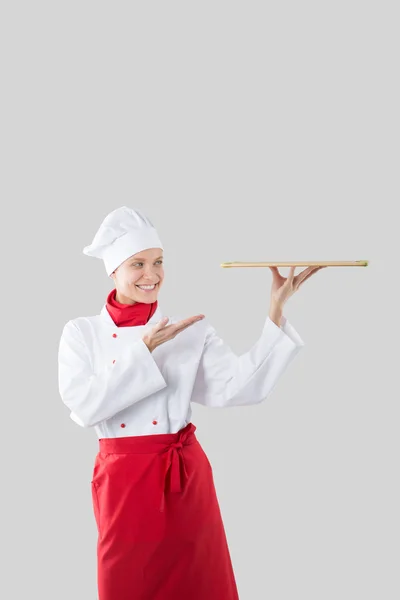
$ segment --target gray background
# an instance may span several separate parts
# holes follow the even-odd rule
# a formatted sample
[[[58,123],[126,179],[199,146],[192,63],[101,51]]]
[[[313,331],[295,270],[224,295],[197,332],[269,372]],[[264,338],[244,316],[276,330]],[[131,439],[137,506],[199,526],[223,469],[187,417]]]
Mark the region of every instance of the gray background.
[[[399,41],[396,2],[278,2],[80,2],[5,2],[1,9],[1,141],[3,370],[1,512],[2,570],[0,596],[12,600],[35,596],[42,599],[96,599],[96,528],[91,506],[90,481],[98,441],[93,431],[75,425],[57,393],[57,350],[62,327],[71,318],[99,313],[111,286],[102,262],[81,254],[107,213],[123,204],[143,211],[154,223],[165,246],[165,282],[158,298],[164,312],[188,316],[203,312],[236,353],[245,353],[258,338],[269,307],[270,269],[221,269],[223,261],[302,260],[371,260],[367,268],[328,268],[314,275],[286,304],[284,314],[307,343],[267,400],[260,405],[221,410],[192,405],[198,437],[212,464],[241,600],[399,599],[399,557],[398,264],[399,132]]]

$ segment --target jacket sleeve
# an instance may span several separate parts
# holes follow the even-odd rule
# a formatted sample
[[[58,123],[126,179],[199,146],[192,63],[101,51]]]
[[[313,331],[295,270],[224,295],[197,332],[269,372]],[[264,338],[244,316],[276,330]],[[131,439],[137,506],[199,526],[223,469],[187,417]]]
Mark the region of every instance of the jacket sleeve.
[[[123,355],[119,356],[114,364],[106,365],[96,373],[94,369],[88,348],[80,330],[73,321],[69,321],[64,327],[59,344],[58,361],[58,372],[59,392],[64,403],[70,410],[72,420],[83,427],[90,427],[110,418],[120,411],[167,386],[165,381],[152,355],[143,340],[139,340],[133,343],[129,351],[125,350]]]
[[[267,316],[260,338],[247,353],[237,356],[230,348],[217,334],[214,328],[208,322],[205,342],[192,392],[191,401],[207,406],[220,408],[224,407],[255,404],[263,401],[270,393],[289,364],[305,344],[294,328],[284,316],[279,327]]]

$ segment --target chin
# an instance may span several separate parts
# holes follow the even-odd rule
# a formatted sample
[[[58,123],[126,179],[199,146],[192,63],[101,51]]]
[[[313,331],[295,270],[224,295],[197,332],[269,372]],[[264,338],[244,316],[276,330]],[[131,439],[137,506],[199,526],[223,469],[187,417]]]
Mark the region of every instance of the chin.
[[[148,295],[143,294],[143,297],[137,297],[133,298],[133,301],[147,304],[150,304],[154,302],[158,299],[158,295],[157,293],[153,293],[155,294],[146,296]]]

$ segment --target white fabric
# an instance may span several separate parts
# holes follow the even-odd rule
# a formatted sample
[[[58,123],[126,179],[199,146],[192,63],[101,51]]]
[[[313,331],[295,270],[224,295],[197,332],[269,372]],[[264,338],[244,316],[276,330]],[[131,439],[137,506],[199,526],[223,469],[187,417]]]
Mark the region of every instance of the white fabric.
[[[71,418],[82,427],[94,427],[99,438],[177,432],[191,420],[191,401],[215,408],[256,404],[268,397],[288,365],[305,344],[284,316],[279,327],[267,316],[260,337],[248,352],[238,357],[221,338],[205,318],[181,332],[174,338],[159,346],[151,353],[142,340],[144,333],[160,321],[163,316],[159,306],[146,326],[116,327],[104,305],[99,315],[74,319],[66,323],[60,339],[58,361],[59,391],[63,402],[69,408]],[[183,317],[170,317],[170,324],[179,321]]]
[[[162,244],[156,230],[150,220],[139,210],[123,206],[113,211],[106,216],[95,235],[91,244],[84,247],[83,252],[85,255],[92,256],[103,259],[107,274],[110,276],[118,266],[127,259],[137,253],[150,248],[159,248],[163,250]]]

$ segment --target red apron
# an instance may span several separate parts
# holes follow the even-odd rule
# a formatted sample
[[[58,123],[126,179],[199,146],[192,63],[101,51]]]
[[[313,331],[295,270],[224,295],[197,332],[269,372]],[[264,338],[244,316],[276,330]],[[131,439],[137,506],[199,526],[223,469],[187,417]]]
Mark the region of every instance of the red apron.
[[[93,507],[98,530],[97,553],[97,572],[99,600],[239,600],[234,574],[214,483],[211,465],[195,434],[196,427],[190,423],[177,433],[100,439],[93,472],[92,489]]]

